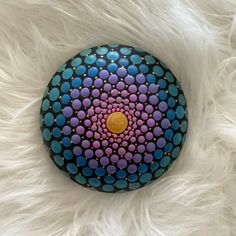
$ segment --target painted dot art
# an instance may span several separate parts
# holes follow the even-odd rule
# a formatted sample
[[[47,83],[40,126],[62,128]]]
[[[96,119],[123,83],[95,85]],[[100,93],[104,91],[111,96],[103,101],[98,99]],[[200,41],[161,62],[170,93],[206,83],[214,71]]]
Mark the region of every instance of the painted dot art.
[[[171,72],[163,62],[141,49],[123,45],[111,44],[85,49],[60,66],[45,90],[42,102],[39,120],[44,143],[54,164],[74,181],[86,187],[105,192],[112,192],[134,190],[140,188],[158,178],[165,173],[174,160],[178,157],[185,139],[187,130],[187,111],[185,97],[179,83]]]

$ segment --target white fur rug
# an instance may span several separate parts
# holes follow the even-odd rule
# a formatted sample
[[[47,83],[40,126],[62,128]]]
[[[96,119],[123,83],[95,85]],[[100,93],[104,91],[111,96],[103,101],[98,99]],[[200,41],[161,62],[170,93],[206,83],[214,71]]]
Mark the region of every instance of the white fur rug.
[[[11,0],[7,1],[1,0],[0,5],[0,223],[0,236],[42,236],[46,235],[113,236],[226,236],[236,235],[236,74],[236,0],[140,0],[136,1],[126,0],[100,0],[96,1],[78,0]],[[189,125],[188,136],[180,156],[169,172],[153,184],[134,192],[115,194],[105,194],[85,189],[64,176],[52,163],[44,149],[38,125],[38,117],[43,90],[58,66],[83,48],[114,42],[141,47],[160,58],[169,66],[181,83],[187,98],[189,113]]]

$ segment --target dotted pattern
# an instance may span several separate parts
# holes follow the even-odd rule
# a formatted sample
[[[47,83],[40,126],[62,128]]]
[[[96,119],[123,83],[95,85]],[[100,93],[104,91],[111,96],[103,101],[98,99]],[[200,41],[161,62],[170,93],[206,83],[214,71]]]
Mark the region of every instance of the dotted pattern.
[[[169,69],[159,60],[141,49],[123,45],[111,44],[85,49],[62,65],[54,75],[44,93],[40,115],[40,125],[44,141],[52,159],[57,166],[72,178],[76,182],[86,187],[106,192],[112,192],[137,189],[161,176],[169,167],[179,154],[185,138],[187,127],[186,101],[180,85]],[[128,120],[128,125],[124,132],[117,134],[111,133],[106,126],[106,118],[113,112],[123,112]]]

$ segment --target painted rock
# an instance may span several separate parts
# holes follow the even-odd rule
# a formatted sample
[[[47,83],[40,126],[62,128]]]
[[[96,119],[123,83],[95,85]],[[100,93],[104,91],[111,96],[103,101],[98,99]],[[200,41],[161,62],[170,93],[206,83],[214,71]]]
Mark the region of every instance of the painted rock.
[[[73,180],[83,186],[105,192],[113,192],[138,189],[160,177],[169,167],[178,156],[184,142],[187,130],[187,114],[185,97],[179,83],[171,72],[163,62],[141,49],[123,45],[111,44],[85,49],[59,67],[58,71],[54,74],[45,91],[42,102],[40,114],[40,125],[44,143],[55,165]]]

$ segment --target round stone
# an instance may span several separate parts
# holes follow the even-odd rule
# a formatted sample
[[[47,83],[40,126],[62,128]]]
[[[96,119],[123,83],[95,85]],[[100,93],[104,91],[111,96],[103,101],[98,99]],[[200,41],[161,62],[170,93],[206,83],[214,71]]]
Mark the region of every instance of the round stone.
[[[48,150],[53,163],[70,177],[73,181],[86,187],[105,192],[113,192],[134,190],[144,186],[160,177],[179,156],[185,139],[188,126],[187,111],[187,103],[181,86],[171,71],[159,59],[140,49],[124,45],[110,44],[84,49],[61,66],[53,76],[46,89],[43,96],[40,114],[40,126],[44,143]]]

